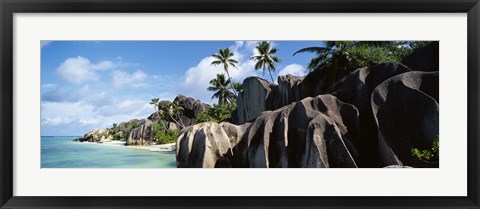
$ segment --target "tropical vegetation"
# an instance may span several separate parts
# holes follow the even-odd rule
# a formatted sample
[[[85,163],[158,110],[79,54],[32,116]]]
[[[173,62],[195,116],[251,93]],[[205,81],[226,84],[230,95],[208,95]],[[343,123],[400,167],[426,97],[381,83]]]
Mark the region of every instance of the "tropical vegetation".
[[[210,64],[215,66],[220,65],[222,65],[224,70],[225,71],[227,75],[229,80],[232,80],[228,70],[229,66],[236,68],[237,68],[238,61],[233,58],[234,54],[231,52],[229,48],[225,48],[225,49],[220,48],[218,54],[213,54],[210,56],[216,59]],[[233,90],[236,95],[238,94],[232,84],[231,83],[232,86],[231,86]]]
[[[250,58],[256,62],[255,67],[256,70],[262,70],[264,75],[266,69],[268,69],[272,82],[273,83],[275,83],[272,74],[276,70],[275,63],[281,62],[281,60],[274,54],[279,50],[276,48],[272,48],[271,43],[271,42],[266,41],[262,41],[257,44],[256,49],[259,54],[255,55]]]
[[[209,83],[212,85],[206,89],[215,92],[211,98],[214,99],[214,98],[218,98],[218,103],[223,103],[230,102],[234,99],[236,98],[235,94],[230,91],[231,90],[235,90],[235,86],[236,87],[238,88],[238,84],[232,84],[230,79],[226,79],[224,75],[225,74],[217,74],[215,79],[212,79]]]
[[[424,161],[428,161],[435,162],[439,160],[439,139],[438,135],[437,135],[434,140],[431,147],[428,149],[421,150],[417,148],[412,148],[411,151],[411,155],[417,159],[420,160]]]

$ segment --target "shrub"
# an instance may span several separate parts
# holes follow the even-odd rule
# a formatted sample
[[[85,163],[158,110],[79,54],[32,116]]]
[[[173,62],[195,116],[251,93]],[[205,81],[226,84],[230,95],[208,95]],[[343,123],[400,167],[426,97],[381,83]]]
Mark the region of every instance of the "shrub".
[[[227,103],[221,102],[218,104],[214,104],[213,107],[210,107],[200,113],[199,114],[196,119],[196,123],[198,123],[210,121],[219,123],[220,122],[224,121],[224,120],[232,117],[231,113],[237,108],[235,103],[237,102],[233,101]]]
[[[412,148],[411,151],[412,156],[415,157],[420,160],[429,161],[438,161],[439,159],[439,139],[438,135],[437,135],[434,140],[430,149],[422,150],[421,150],[417,148]]]
[[[157,123],[152,123],[152,135],[154,139],[155,139],[157,144],[164,144],[171,143],[175,143],[177,139],[179,136],[179,131],[177,130],[169,130],[165,131],[165,127],[164,129],[163,126]]]
[[[106,133],[102,135],[104,136],[103,137],[106,139],[111,135],[107,133]]]
[[[114,134],[112,140],[120,140],[121,136],[119,134],[115,134],[115,136]]]

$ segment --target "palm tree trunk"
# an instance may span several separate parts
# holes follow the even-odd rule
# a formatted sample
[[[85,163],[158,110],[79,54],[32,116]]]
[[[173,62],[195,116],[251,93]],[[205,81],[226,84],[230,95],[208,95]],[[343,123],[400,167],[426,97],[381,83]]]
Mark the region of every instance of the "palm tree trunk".
[[[173,116],[169,115],[172,120],[180,126],[181,126],[182,129],[185,128],[185,124],[184,126],[182,119],[181,121],[181,117],[180,119],[181,123],[174,118]]]
[[[269,71],[270,76],[272,80],[273,85],[275,83],[272,75],[270,69]]]
[[[228,71],[225,67],[225,70],[230,81],[230,85],[232,88],[235,95],[238,96],[238,94],[236,90],[233,85],[233,81],[230,76]]]

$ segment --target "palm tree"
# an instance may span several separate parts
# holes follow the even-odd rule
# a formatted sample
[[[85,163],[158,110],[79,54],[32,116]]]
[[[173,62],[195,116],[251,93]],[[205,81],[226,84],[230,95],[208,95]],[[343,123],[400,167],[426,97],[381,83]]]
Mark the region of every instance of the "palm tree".
[[[235,98],[235,94],[234,94],[228,90],[233,88],[232,87],[228,87],[229,83],[230,85],[231,83],[230,79],[225,80],[225,75],[223,74],[217,74],[215,79],[212,79],[209,83],[213,86],[208,87],[207,90],[215,92],[211,98],[218,98],[218,103],[230,101],[232,101],[232,98]]]
[[[232,52],[231,53],[229,48],[225,48],[225,49],[220,48],[218,54],[214,54],[210,56],[215,58],[216,60],[211,63],[211,65],[215,65],[215,66],[219,65],[223,65],[224,70],[226,73],[230,81],[231,79],[232,81],[231,75],[230,77],[228,69],[230,65],[231,66],[235,68],[237,67],[236,64],[238,64],[238,61],[234,59],[233,58],[234,54]],[[234,89],[234,92],[237,96],[237,93],[233,87],[232,85],[232,89]]]
[[[243,84],[238,82],[233,82],[234,89],[238,92],[241,92],[243,89]]]
[[[265,72],[265,69],[268,69],[273,83],[275,82],[271,73],[272,71],[275,72],[275,63],[281,62],[281,61],[278,57],[274,55],[278,50],[277,48],[273,48],[271,47],[271,43],[267,41],[262,41],[257,44],[256,49],[258,50],[259,54],[259,55],[252,56],[250,59],[252,59],[256,61],[255,68],[257,70],[263,69],[263,76]]]
[[[182,119],[181,118],[181,113],[182,115],[184,109],[183,108],[179,103],[178,101],[173,101],[175,102],[166,102],[159,114],[164,120],[168,121],[168,119],[170,119],[174,121],[176,123],[181,126],[182,129],[186,127],[185,126]]]
[[[323,66],[321,65],[328,65],[336,69],[345,69],[351,71],[358,67],[366,67],[364,66],[360,66],[366,64],[363,59],[363,54],[365,54],[365,50],[390,46],[394,42],[384,41],[326,41],[325,46],[321,47],[310,47],[304,48],[299,50],[293,54],[294,56],[299,53],[311,52],[317,55],[312,59],[307,67],[308,70],[313,71]],[[354,69],[348,69],[353,67]]]
[[[311,59],[307,67],[310,72],[317,70],[321,70],[325,72],[324,76],[326,86],[330,86],[337,81],[346,76],[354,70],[361,67],[370,66],[376,64],[371,58],[366,56],[373,53],[371,52],[379,48],[385,48],[391,46],[396,43],[388,41],[326,41],[325,46],[319,47],[309,47],[301,49],[294,53],[294,56],[299,53],[311,52],[317,55]]]
[[[155,111],[158,111],[159,102],[159,98],[152,98],[149,104],[154,105]]]

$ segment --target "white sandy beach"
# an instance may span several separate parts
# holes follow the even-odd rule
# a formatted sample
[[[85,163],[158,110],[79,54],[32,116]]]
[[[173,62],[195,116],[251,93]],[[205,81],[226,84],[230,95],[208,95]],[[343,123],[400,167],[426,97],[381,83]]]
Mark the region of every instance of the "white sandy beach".
[[[176,144],[175,143],[163,144],[158,145],[138,146],[125,146],[126,141],[124,140],[117,140],[115,141],[111,140],[113,141],[95,142],[81,142],[84,143],[89,143],[101,145],[110,146],[123,146],[127,148],[138,149],[142,149],[154,152],[164,152],[175,151],[176,148]]]

